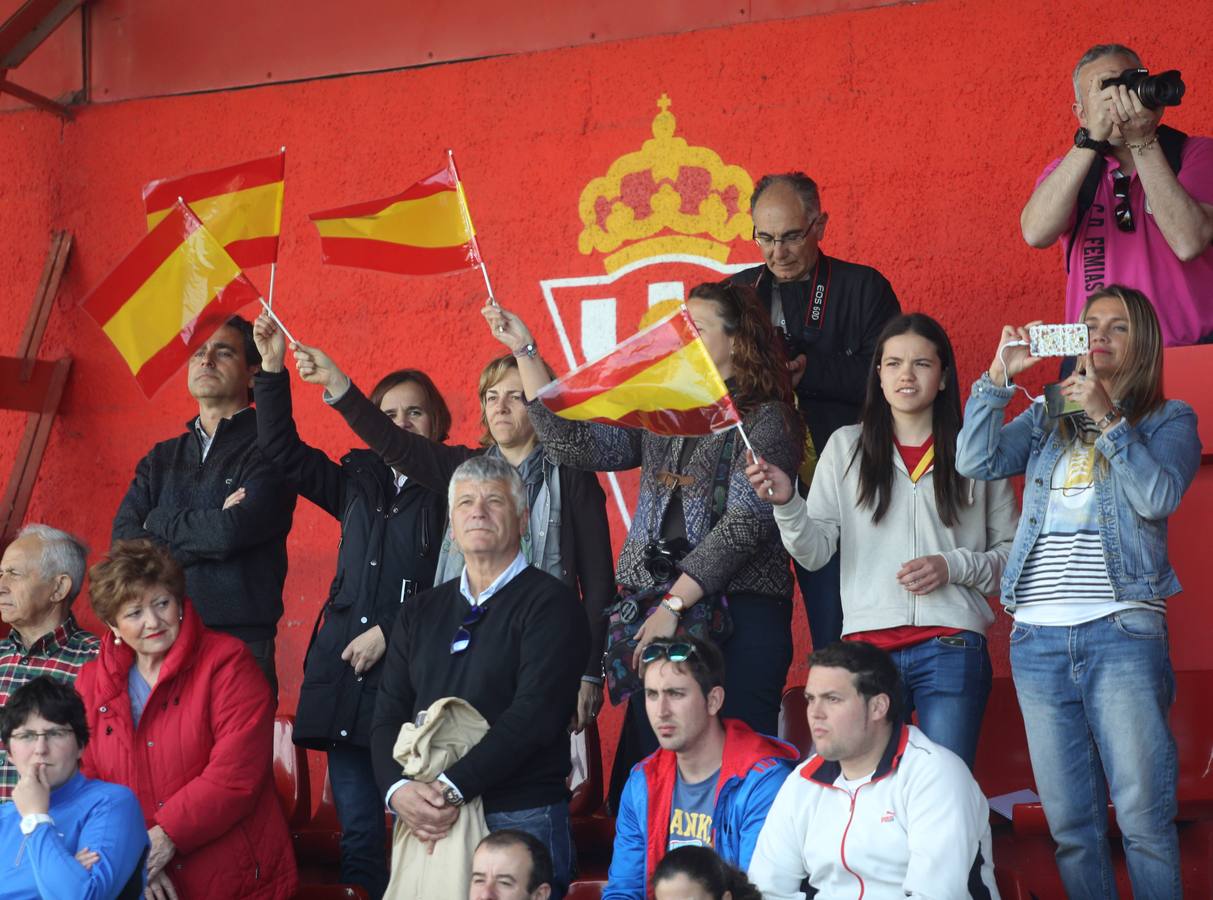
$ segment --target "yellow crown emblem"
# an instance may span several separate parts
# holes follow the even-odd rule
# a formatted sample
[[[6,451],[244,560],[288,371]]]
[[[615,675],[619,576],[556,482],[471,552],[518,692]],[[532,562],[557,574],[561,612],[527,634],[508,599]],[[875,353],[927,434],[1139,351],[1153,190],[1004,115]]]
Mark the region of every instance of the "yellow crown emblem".
[[[580,196],[579,213],[584,226],[579,238],[579,251],[585,255],[596,251],[609,254],[603,262],[608,273],[634,261],[661,254],[684,253],[706,257],[722,263],[728,259],[730,242],[739,237],[749,237],[753,227],[748,208],[754,182],[742,167],[725,164],[717,153],[707,148],[689,146],[685,139],[675,136],[675,117],[669,110],[672,101],[664,93],[657,102],[659,110],[652,123],[653,138],[645,141],[640,150],[623,155],[613,162],[606,175],[589,181]]]

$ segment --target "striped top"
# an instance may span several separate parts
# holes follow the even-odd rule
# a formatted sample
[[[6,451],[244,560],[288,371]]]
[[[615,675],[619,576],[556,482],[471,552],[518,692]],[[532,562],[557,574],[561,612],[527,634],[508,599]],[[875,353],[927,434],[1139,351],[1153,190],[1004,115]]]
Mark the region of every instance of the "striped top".
[[[1099,433],[1088,434],[1095,426],[1083,420],[1085,440],[1077,438],[1059,459],[1052,473],[1050,498],[1041,532],[1030,551],[1015,587],[1016,604],[1014,614],[1016,621],[1028,624],[1064,626],[1085,623],[1131,607],[1144,607],[1165,611],[1165,600],[1142,603],[1117,602],[1107,570],[1099,529],[1099,513],[1095,488],[1096,470],[1098,455],[1092,439]]]
[[[9,697],[16,689],[37,677],[47,675],[68,683],[74,682],[82,666],[97,656],[100,649],[100,641],[98,637],[80,628],[71,615],[55,629],[40,638],[29,648],[25,647],[15,628],[0,641],[0,707],[6,705]],[[16,768],[8,762],[6,753],[0,749],[0,802],[8,802],[18,779]]]

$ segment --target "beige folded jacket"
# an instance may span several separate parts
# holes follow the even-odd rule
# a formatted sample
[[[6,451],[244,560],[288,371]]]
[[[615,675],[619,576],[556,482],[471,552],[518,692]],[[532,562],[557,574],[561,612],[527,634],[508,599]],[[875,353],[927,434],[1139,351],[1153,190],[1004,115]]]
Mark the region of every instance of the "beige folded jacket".
[[[403,820],[399,818],[394,827],[390,882],[384,900],[437,900],[441,898],[466,898],[469,892],[471,863],[475,847],[488,832],[481,799],[477,797],[466,803],[448,835],[437,843],[430,855],[428,845],[417,839]],[[426,711],[422,725],[403,724],[394,748],[394,757],[402,766],[404,778],[430,783],[481,740],[489,728],[488,723],[470,704],[460,698],[448,697],[434,702]]]

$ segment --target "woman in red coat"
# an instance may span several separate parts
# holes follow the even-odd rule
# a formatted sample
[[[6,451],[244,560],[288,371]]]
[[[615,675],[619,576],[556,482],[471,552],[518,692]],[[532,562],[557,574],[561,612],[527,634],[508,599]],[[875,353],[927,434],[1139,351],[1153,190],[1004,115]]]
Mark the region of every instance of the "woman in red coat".
[[[298,881],[291,842],[272,782],[273,699],[264,676],[240,640],[207,629],[185,598],[182,567],[162,548],[146,540],[118,541],[107,556],[90,570],[92,605],[99,618],[113,630],[114,640],[104,640],[100,656],[82,669],[75,687],[84,699],[91,737],[81,767],[88,776],[129,786],[140,800],[150,840],[147,897],[153,900],[208,900],[212,898],[289,898]]]

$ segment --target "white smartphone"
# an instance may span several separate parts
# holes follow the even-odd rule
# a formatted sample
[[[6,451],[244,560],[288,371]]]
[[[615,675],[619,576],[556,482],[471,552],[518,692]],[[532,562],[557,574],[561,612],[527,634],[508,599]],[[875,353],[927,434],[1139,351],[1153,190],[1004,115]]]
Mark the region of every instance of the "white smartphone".
[[[1077,356],[1087,353],[1089,349],[1089,329],[1085,323],[1078,324],[1043,324],[1029,326],[1029,354],[1034,357]]]

